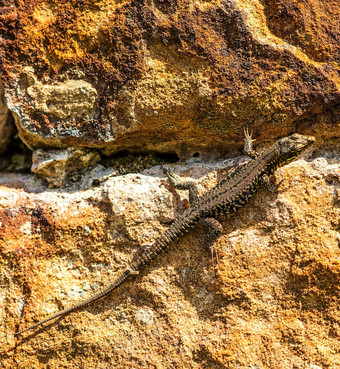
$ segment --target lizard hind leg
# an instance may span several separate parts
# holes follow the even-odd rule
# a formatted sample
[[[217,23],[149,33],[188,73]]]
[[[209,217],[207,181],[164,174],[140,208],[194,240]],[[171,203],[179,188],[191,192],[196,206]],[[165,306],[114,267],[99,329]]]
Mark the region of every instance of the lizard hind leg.
[[[144,253],[148,252],[153,246],[154,245],[154,241],[151,242],[142,244],[138,247],[138,251],[136,253],[133,257],[132,259],[132,263],[136,261],[140,258],[141,254]]]
[[[220,236],[223,230],[223,228],[221,224],[214,218],[209,217],[204,219],[203,218],[202,222],[209,230],[206,235],[205,237],[205,241],[209,244],[211,244],[214,240]]]
[[[203,218],[202,222],[209,230],[206,235],[205,238],[205,245],[209,247],[211,251],[212,263],[214,266],[214,257],[215,255],[217,262],[217,266],[218,264],[218,255],[216,250],[213,244],[213,241],[217,239],[221,234],[223,230],[223,227],[216,219],[209,217],[204,219]]]
[[[268,175],[264,174],[262,178],[262,182],[265,188],[271,192],[272,193],[277,193],[278,191],[279,186],[283,180],[282,178],[279,182],[280,183],[275,184],[270,181],[270,177]]]

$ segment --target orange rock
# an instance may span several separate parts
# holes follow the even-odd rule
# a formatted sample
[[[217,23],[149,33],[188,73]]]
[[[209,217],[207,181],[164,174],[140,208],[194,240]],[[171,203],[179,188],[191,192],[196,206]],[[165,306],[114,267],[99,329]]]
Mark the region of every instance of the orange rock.
[[[109,153],[122,149],[172,151],[184,158],[183,142],[208,153],[219,153],[233,148],[241,139],[241,127],[251,124],[261,137],[274,137],[296,131],[319,136],[334,137],[340,132],[336,110],[340,99],[337,57],[339,52],[338,2],[304,0],[299,2],[238,0],[217,2],[161,1],[150,3],[143,0],[118,2],[106,1],[24,1],[4,0],[0,18],[1,75],[6,91],[7,104],[14,115],[21,139],[32,149],[61,148],[72,146],[97,148]]]
[[[0,176],[0,273],[1,277],[0,358],[3,368],[22,367],[42,368],[79,367],[96,368],[114,365],[118,368],[138,368],[269,367],[274,369],[289,368],[335,368],[339,366],[340,282],[339,193],[340,169],[338,160],[320,158],[309,162],[298,160],[277,171],[276,182],[280,183],[277,194],[262,189],[247,206],[229,218],[221,217],[225,232],[214,244],[213,254],[203,244],[205,229],[200,226],[178,241],[142,273],[105,299],[40,330],[28,339],[18,339],[16,349],[13,332],[49,315],[55,311],[87,297],[103,285],[110,283],[129,262],[140,245],[154,239],[181,210],[185,193],[173,194],[161,183],[159,166],[138,175],[132,174],[109,178],[98,187],[84,191],[75,191],[71,189],[44,190],[29,176],[22,176],[22,188],[18,188],[18,177]],[[185,175],[199,179],[201,186],[208,190],[223,174],[220,165],[208,167],[200,163],[180,168]],[[16,188],[10,188],[14,179]]]

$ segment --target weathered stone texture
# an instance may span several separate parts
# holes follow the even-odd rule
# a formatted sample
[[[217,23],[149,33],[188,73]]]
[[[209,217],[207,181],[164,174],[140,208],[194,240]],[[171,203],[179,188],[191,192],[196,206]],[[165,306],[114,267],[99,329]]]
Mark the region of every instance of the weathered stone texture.
[[[69,148],[67,149],[45,151],[40,149],[34,151],[32,159],[32,172],[46,180],[51,187],[60,187],[67,184],[70,181],[77,181],[82,170],[93,166],[100,160],[100,156],[98,152],[89,149],[81,148]]]
[[[34,75],[34,72],[32,68],[25,68],[24,71],[29,82],[29,87],[27,88],[27,92],[34,102],[34,108],[38,111],[44,112],[49,115],[53,115],[58,118],[67,118],[71,116],[76,117],[82,117],[93,110],[97,94],[95,89],[90,84],[85,81],[79,80],[70,80],[53,84],[41,84]]]
[[[0,151],[8,144],[11,110],[21,139],[34,151],[32,169],[52,186],[65,186],[55,190],[47,189],[43,182],[31,175],[0,173],[0,366],[4,368],[207,368],[336,369],[340,367],[340,272],[339,47],[339,2],[324,0],[220,0],[216,1],[164,0],[0,0],[0,76],[5,91],[0,90]],[[133,281],[125,284],[112,295],[43,329],[28,339],[14,339],[13,332],[87,297],[114,279],[129,262],[141,244],[151,241],[167,227],[185,204],[184,194],[178,194],[160,179],[159,166],[140,174],[112,177],[120,171],[97,164],[100,152],[107,154],[121,150],[175,152],[182,160],[201,152],[217,157],[240,146],[244,126],[252,127],[263,146],[267,139],[293,132],[310,134],[318,137],[319,158],[309,162],[300,159],[277,172],[278,193],[260,192],[247,207],[228,219],[221,218],[225,230],[210,252],[203,243],[205,229],[199,227],[176,243]],[[234,163],[231,159],[222,165],[192,164],[181,168],[182,174],[199,178],[203,188],[208,189],[224,176],[223,165]],[[85,175],[81,170],[96,165]],[[73,178],[80,180],[66,187]]]
[[[268,21],[268,27],[273,34],[283,40],[300,48],[309,58],[318,62],[332,62],[339,63],[339,19],[340,13],[339,2],[336,0],[325,1],[303,0],[298,1],[284,0],[260,0],[264,7],[264,13]]]
[[[339,29],[338,25],[339,5],[337,1],[319,0],[288,1],[265,0],[229,0],[210,2],[136,0],[132,1],[82,1],[3,0],[0,17],[2,65],[1,70],[9,107],[13,111],[21,137],[32,148],[58,148],[72,146],[90,146],[111,152],[120,148],[170,150],[180,153],[183,142],[209,152],[229,147],[240,141],[242,127],[249,124],[263,137],[272,137],[294,131],[328,137],[339,135]]]
[[[7,105],[5,101],[4,90],[0,80],[0,154],[4,152],[6,149],[9,143],[10,138],[13,131],[13,120],[11,114],[8,109]]]
[[[205,230],[199,227],[176,243],[133,281],[128,282],[110,296],[43,329],[28,339],[18,339],[16,349],[13,332],[49,315],[57,310],[87,297],[103,285],[110,283],[131,260],[139,245],[152,240],[167,227],[183,206],[184,194],[176,195],[160,177],[159,166],[139,175],[129,175],[111,178],[99,187],[85,191],[63,190],[43,190],[31,176],[0,176],[0,343],[0,355],[2,368],[167,368],[256,368],[337,369],[340,365],[340,233],[340,170],[339,161],[319,157],[310,162],[299,160],[277,171],[278,193],[261,190],[246,207],[230,218],[221,218],[225,233],[214,244],[214,253],[207,249],[203,242]],[[218,167],[197,164],[181,167],[182,175],[199,178],[202,188],[210,188],[224,173],[221,163]]]

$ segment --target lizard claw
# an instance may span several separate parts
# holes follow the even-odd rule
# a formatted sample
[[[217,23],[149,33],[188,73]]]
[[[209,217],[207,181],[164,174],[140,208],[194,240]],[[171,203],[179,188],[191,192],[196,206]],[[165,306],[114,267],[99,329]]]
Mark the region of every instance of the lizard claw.
[[[180,177],[175,174],[171,171],[170,167],[165,168],[162,164],[161,167],[163,171],[163,173],[167,176],[169,180],[171,185],[175,186],[177,182],[180,182]]]
[[[245,129],[244,127],[244,131],[245,139],[243,139],[247,142],[253,142],[256,140],[252,139],[253,131],[249,132],[248,128],[246,127]]]
[[[252,138],[252,134],[253,132],[250,133],[248,129],[249,128],[244,128],[244,136],[245,134],[244,143],[244,147],[243,149],[245,154],[251,158],[251,159],[255,159],[256,158],[258,154],[253,149],[252,145],[255,140],[253,139]]]

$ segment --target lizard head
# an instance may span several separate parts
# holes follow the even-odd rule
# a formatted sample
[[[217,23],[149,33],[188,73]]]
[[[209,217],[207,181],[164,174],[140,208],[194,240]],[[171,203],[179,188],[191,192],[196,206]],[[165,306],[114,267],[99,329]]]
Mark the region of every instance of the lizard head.
[[[277,165],[279,167],[287,164],[292,161],[296,158],[304,151],[312,145],[315,141],[315,137],[311,136],[306,136],[296,133],[290,136],[285,137],[277,141],[276,145],[278,146],[279,153]]]

